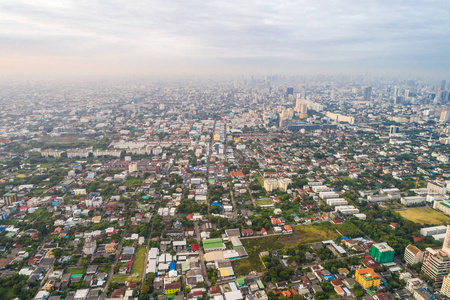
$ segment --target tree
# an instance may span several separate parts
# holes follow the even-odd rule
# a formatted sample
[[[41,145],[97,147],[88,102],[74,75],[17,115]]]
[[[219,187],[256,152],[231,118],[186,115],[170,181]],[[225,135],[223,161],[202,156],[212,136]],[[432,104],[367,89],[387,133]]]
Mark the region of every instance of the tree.
[[[148,285],[144,284],[143,284],[141,288],[141,293],[148,294],[150,290],[150,287]]]

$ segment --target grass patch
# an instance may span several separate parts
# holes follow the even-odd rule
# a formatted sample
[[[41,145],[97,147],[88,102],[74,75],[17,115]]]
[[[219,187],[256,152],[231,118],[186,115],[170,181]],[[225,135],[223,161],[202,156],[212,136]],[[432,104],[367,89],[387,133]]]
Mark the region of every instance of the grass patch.
[[[257,199],[256,202],[257,205],[268,205],[272,204],[272,200],[269,198],[264,198],[260,199]]]
[[[265,269],[259,257],[260,252],[279,250],[286,246],[294,246],[299,243],[306,244],[312,243],[325,240],[335,239],[339,237],[339,235],[332,224],[328,222],[318,224],[293,226],[294,233],[289,235],[270,236],[258,238],[240,239],[249,256],[248,258],[235,261],[233,261],[233,268],[237,276],[246,275],[252,271],[263,272]]]
[[[39,208],[38,210],[33,213],[26,216],[25,219],[26,220],[31,220],[41,215],[46,209],[44,208]]]
[[[260,186],[264,187],[264,181],[262,177],[260,176],[253,176],[258,182]]]
[[[146,247],[139,247],[136,252],[135,254],[135,258],[133,263],[132,268],[131,274],[134,275],[142,276],[144,267],[144,263],[146,251]]]
[[[336,231],[334,226],[328,222],[323,222],[316,224],[310,225],[306,225],[294,226],[293,229],[294,233],[292,235],[288,235],[282,236],[282,243],[293,246],[299,243],[306,244],[312,243],[325,240],[334,240],[340,236]]]
[[[415,223],[424,224],[435,225],[439,225],[450,224],[450,217],[445,215],[438,211],[428,207],[418,207],[416,208],[411,208],[404,210],[397,211],[402,217],[407,219]]]
[[[125,182],[125,184],[126,186],[141,185],[144,179],[142,178],[137,178],[129,177]]]
[[[139,275],[139,277],[135,275],[115,275],[111,277],[111,282],[123,282],[128,281],[135,282],[137,283],[141,281],[141,277]]]
[[[334,225],[337,230],[344,236],[351,237],[351,238],[363,236],[364,234],[364,232],[359,229],[355,224],[349,222],[345,222],[345,223]]]
[[[67,270],[66,268],[66,273],[73,274],[82,274],[84,275],[86,271],[86,269],[84,268],[68,268]]]
[[[242,239],[241,241],[246,250],[249,255],[248,258],[235,261],[232,262],[234,270],[237,275],[245,275],[252,271],[261,272],[265,270],[264,266],[260,260],[259,253],[265,251],[271,251],[281,249],[283,248],[283,244],[279,242],[280,236],[270,236],[266,237],[246,239]]]

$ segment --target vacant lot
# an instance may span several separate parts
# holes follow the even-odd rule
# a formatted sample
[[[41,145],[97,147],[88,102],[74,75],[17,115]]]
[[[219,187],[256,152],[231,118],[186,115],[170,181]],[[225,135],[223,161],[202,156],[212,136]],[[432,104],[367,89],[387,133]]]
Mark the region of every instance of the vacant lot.
[[[262,199],[257,199],[256,202],[257,205],[268,205],[272,204],[272,200],[269,198],[260,198]]]
[[[135,258],[133,263],[132,268],[131,274],[133,275],[137,275],[142,276],[143,272],[146,248],[144,247],[139,247],[136,252],[135,254]]]
[[[339,237],[339,235],[336,231],[334,226],[329,223],[323,223],[321,224],[293,226],[294,233],[287,235],[270,236],[257,238],[243,239],[241,241],[246,250],[249,255],[249,258],[235,261],[233,263],[234,270],[237,275],[245,275],[252,271],[263,272],[265,269],[259,257],[260,252],[278,250],[282,249],[285,245],[290,246],[294,246],[299,243],[306,244],[312,243],[325,240],[333,239],[333,240]]]
[[[445,215],[438,211],[428,207],[420,207],[416,208],[412,208],[404,210],[397,211],[402,217],[407,219],[416,223],[423,224],[435,225],[450,224],[450,217]]]

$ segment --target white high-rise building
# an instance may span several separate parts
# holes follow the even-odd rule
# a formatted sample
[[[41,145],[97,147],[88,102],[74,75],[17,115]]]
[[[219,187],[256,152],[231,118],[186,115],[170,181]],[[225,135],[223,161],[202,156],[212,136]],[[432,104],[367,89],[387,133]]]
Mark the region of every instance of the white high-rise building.
[[[446,122],[450,121],[450,110],[443,110],[440,115],[440,122]]]

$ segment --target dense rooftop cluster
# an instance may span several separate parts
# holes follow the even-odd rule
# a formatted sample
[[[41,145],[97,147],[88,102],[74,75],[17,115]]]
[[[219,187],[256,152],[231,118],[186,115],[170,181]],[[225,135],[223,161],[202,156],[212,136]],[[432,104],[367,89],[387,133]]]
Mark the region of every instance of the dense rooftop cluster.
[[[125,81],[121,82],[3,84],[0,95],[0,288],[1,299],[159,299],[271,300],[278,299],[443,299],[450,296],[450,233],[445,225],[450,225],[450,116],[448,84],[431,85],[414,81],[395,82],[377,81],[370,86],[353,82],[317,80],[302,82],[298,78],[272,77],[247,80],[168,82]]]

